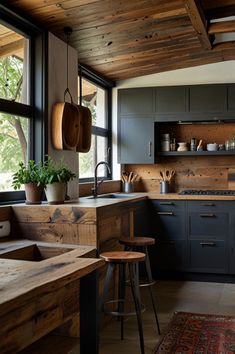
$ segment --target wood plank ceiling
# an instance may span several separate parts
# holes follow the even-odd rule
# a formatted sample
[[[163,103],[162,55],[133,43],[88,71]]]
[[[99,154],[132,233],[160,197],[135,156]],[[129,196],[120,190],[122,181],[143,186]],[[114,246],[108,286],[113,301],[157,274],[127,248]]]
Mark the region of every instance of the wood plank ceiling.
[[[71,26],[73,30],[70,40],[70,44],[77,49],[79,61],[82,65],[86,65],[104,76],[115,81],[143,75],[217,62],[235,59],[235,41],[219,42],[216,36],[227,33],[233,33],[235,39],[235,20],[227,17],[235,15],[235,0],[105,0],[8,0],[7,4],[18,10],[21,14],[25,14],[60,38],[66,40],[63,30],[64,26]],[[222,22],[214,22],[222,18]]]

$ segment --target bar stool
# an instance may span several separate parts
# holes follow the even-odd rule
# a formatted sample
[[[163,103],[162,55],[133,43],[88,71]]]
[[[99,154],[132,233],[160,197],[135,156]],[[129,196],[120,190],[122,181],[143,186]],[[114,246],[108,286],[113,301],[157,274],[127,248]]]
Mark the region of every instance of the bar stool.
[[[121,321],[121,339],[123,339],[123,317],[126,316],[136,315],[137,319],[141,352],[141,354],[145,354],[144,347],[144,341],[142,323],[142,319],[141,312],[143,311],[143,307],[140,300],[139,279],[139,262],[144,261],[145,259],[145,254],[138,252],[115,251],[113,252],[105,252],[100,254],[100,257],[106,261],[107,265],[107,271],[105,277],[103,294],[101,300],[100,307],[101,311],[107,314],[113,315],[118,317]],[[135,311],[125,311],[125,304],[126,302],[125,297],[125,293],[126,279],[125,275],[126,265],[128,265],[130,279],[130,283],[132,295],[134,302],[135,307]],[[110,283],[112,279],[113,273],[116,266],[118,266],[119,273],[118,294],[118,298],[114,299],[108,300],[108,295],[109,291]],[[117,303],[117,310],[110,309],[109,305],[111,306]]]
[[[152,273],[149,258],[148,250],[148,246],[155,244],[155,239],[150,237],[124,237],[119,240],[119,243],[125,246],[125,251],[138,251],[143,253],[146,255],[145,260],[145,265],[146,275],[147,277],[146,282],[140,284],[140,287],[148,287],[150,293],[151,301],[154,313],[158,331],[159,336],[160,334],[160,329],[158,317],[155,303],[152,291],[152,287],[155,283],[155,282],[152,277]]]

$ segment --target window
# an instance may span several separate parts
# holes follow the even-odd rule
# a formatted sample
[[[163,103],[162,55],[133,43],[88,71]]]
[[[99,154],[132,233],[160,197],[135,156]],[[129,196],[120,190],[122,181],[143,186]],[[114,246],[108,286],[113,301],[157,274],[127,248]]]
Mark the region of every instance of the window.
[[[26,163],[30,159],[40,160],[43,156],[43,145],[42,136],[43,120],[42,109],[44,101],[43,92],[43,75],[42,71],[43,55],[42,43],[43,35],[40,30],[20,17],[15,15],[1,4],[0,6],[0,110],[0,202],[9,202],[24,199],[23,185],[21,192],[15,192],[11,185],[12,175],[18,168],[18,164],[22,161]],[[37,129],[37,136],[35,133]]]
[[[110,115],[111,109],[111,91],[112,83],[102,81],[98,79],[85,69],[80,67],[79,84],[79,102],[90,109],[92,114],[92,135],[91,148],[88,153],[79,153],[79,176],[80,180],[87,181],[94,178],[94,169],[96,164],[101,161],[107,161],[111,167],[111,119]],[[103,178],[107,178],[107,170],[105,166],[101,165],[98,170],[98,177]]]

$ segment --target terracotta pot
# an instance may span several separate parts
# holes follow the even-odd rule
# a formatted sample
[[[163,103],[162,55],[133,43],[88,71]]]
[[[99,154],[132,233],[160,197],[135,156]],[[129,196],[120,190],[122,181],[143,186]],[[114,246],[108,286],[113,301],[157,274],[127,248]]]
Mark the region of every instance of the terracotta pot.
[[[26,185],[25,183],[25,188],[26,204],[39,204],[41,203],[41,199],[43,188],[42,186],[37,186],[37,184],[33,183],[27,183]]]
[[[67,183],[55,182],[54,183],[48,184],[46,185],[45,190],[46,197],[49,204],[60,204],[64,203],[66,195]]]

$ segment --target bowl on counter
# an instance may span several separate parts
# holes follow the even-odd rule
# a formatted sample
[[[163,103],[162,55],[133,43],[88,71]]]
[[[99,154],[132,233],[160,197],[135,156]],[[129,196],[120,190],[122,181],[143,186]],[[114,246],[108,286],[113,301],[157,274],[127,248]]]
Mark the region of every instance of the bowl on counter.
[[[208,144],[207,145],[207,151],[217,151],[218,149],[218,144],[216,143],[210,143]]]

